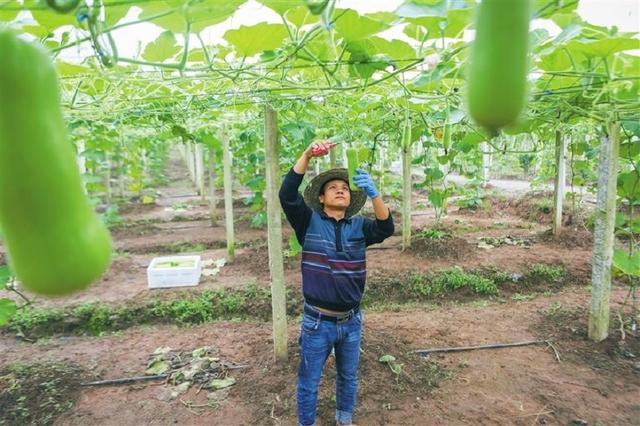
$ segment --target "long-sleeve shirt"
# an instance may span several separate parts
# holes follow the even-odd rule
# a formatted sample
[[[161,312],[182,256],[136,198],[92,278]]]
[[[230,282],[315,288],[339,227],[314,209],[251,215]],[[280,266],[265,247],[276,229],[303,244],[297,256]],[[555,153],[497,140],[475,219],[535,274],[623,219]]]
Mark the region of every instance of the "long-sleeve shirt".
[[[358,216],[337,220],[328,216],[322,211],[314,211],[305,202],[298,190],[304,176],[291,169],[285,177],[279,193],[280,201],[286,216],[303,248],[302,259],[303,294],[306,301],[315,306],[336,311],[346,311],[358,307],[364,292],[366,277],[366,247],[372,244],[381,242],[394,233],[394,226],[391,214],[386,220],[370,219]]]

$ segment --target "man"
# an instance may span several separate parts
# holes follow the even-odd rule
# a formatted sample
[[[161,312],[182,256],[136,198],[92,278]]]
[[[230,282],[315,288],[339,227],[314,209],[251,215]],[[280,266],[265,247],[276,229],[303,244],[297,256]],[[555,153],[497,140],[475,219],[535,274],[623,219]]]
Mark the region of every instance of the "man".
[[[337,371],[336,386],[336,420],[338,425],[351,425],[356,399],[362,317],[359,306],[364,291],[366,276],[366,247],[382,241],[393,234],[394,227],[390,211],[383,201],[370,176],[360,168],[353,180],[361,190],[350,192],[347,169],[333,169],[316,176],[307,187],[303,197],[297,192],[312,157],[324,156],[335,145],[328,141],[316,141],[307,148],[286,176],[280,190],[281,205],[302,247],[302,269],[304,305],[300,339],[300,360],[297,383],[297,412],[299,424],[303,426],[315,425],[318,386],[324,365],[330,353],[334,351]],[[355,216],[365,203],[367,196],[371,198],[376,220]]]

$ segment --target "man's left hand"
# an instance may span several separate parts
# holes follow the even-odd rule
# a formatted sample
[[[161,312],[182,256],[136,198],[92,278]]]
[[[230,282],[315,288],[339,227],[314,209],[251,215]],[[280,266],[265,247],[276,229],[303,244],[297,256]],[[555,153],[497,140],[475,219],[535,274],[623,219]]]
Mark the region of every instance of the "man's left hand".
[[[356,170],[357,174],[353,178],[354,183],[360,188],[364,190],[367,195],[371,198],[376,198],[379,194],[371,177],[365,170],[359,168]]]

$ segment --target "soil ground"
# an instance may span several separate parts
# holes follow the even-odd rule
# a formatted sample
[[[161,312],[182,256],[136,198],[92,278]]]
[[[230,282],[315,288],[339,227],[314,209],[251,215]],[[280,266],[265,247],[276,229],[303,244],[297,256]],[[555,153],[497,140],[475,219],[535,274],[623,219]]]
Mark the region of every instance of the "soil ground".
[[[505,287],[497,297],[447,295],[435,303],[382,305],[365,312],[359,399],[354,421],[361,425],[530,425],[539,424],[640,425],[640,345],[638,335],[627,334],[624,345],[614,328],[609,339],[597,344],[586,339],[591,251],[591,234],[583,228],[568,228],[561,237],[550,237],[548,221],[536,213],[523,220],[523,206],[509,209],[507,205],[474,213],[453,209],[438,224],[432,213],[416,206],[425,202],[424,195],[416,192],[413,219],[414,233],[426,228],[446,229],[452,238],[425,241],[417,237],[414,249],[402,251],[399,233],[367,252],[370,274],[400,276],[408,271],[435,272],[457,266],[467,270],[490,268],[514,274],[521,274],[534,263],[563,265],[571,278],[561,287],[540,283],[540,289],[521,294],[516,285]],[[55,425],[162,425],[173,424],[196,425],[295,425],[295,380],[297,364],[298,318],[289,318],[289,361],[283,365],[274,363],[271,322],[227,321],[187,327],[172,325],[138,326],[102,336],[55,335],[30,344],[6,332],[0,334],[0,370],[18,360],[24,363],[64,362],[79,366],[83,380],[108,379],[143,375],[151,353],[163,345],[186,352],[202,346],[214,346],[222,359],[249,367],[230,372],[237,384],[212,396],[194,387],[178,398],[166,401],[166,385],[161,381],[112,386],[74,388],[74,406],[55,420]],[[93,301],[117,305],[136,303],[159,295],[169,298],[179,290],[148,290],[145,270],[153,257],[170,253],[199,254],[205,259],[220,259],[226,255],[223,222],[211,227],[207,205],[201,202],[176,158],[166,170],[171,181],[154,205],[131,205],[122,211],[124,224],[113,232],[118,255],[103,278],[86,291],[64,298],[44,299],[28,294],[38,307],[67,306]],[[240,288],[252,282],[263,287],[269,287],[266,230],[249,227],[251,213],[239,202],[236,211],[237,256],[235,262],[224,266],[218,275],[204,278],[194,292],[207,288]],[[520,347],[434,354],[425,359],[412,352],[418,349],[526,341],[551,339],[554,345],[540,344]],[[318,412],[320,425],[333,424],[335,373],[331,357],[322,380]],[[300,292],[299,257],[285,260],[285,281],[294,291]],[[480,237],[507,237],[528,243],[479,248]],[[623,284],[614,283],[610,300],[615,313],[627,294]],[[398,375],[378,358],[392,354],[400,366]],[[285,242],[291,231],[285,224]]]

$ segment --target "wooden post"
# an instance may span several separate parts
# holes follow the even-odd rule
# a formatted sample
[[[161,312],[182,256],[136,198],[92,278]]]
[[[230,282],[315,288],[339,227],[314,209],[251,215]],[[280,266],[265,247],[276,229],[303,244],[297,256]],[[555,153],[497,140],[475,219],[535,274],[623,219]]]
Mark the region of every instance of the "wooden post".
[[[566,146],[566,138],[558,129],[556,132],[556,172],[554,188],[554,208],[552,230],[554,235],[559,235],[562,227],[562,220],[563,206],[565,194],[566,166],[565,156]]]
[[[112,203],[112,190],[111,179],[112,175],[111,156],[107,150],[105,153],[105,162],[106,174],[105,178],[106,198],[106,202],[109,207]]]
[[[223,147],[224,198],[225,210],[225,228],[227,243],[227,261],[231,263],[235,260],[235,245],[234,228],[233,207],[232,186],[233,188],[232,167],[232,159],[229,146],[229,139],[227,134],[224,131],[222,135]]]
[[[619,123],[615,122],[610,125],[608,130],[609,134],[604,136],[601,141],[598,174],[598,182],[597,199],[595,213],[594,248],[592,274],[592,297],[590,309],[588,333],[590,339],[596,341],[603,341],[608,335],[610,308],[609,303],[611,280],[611,269],[614,244],[614,235],[616,208],[616,189],[618,165],[619,143]]]
[[[490,178],[491,159],[492,153],[492,147],[486,142],[481,143],[482,159],[482,188],[486,187]]]
[[[204,167],[204,155],[203,146],[200,142],[195,145],[195,165],[196,185],[198,192],[201,197],[201,202],[204,202],[206,198],[205,190]]]
[[[191,143],[185,144],[184,149],[185,157],[184,159],[187,164],[187,168],[189,171],[189,178],[190,178],[192,182],[195,177],[195,174],[193,168],[193,151],[191,148],[191,144],[189,144]]]
[[[213,226],[217,226],[217,201],[215,187],[215,151],[212,147],[208,149],[209,155],[209,163],[207,168],[208,172],[209,190],[209,212],[211,224]]]
[[[402,153],[401,158],[402,162],[403,182],[402,214],[402,250],[408,249],[411,245],[411,195],[412,191],[411,168],[411,145],[401,147]]]
[[[265,110],[265,116],[264,120],[265,130],[266,195],[267,211],[269,264],[271,284],[273,328],[274,351],[276,361],[282,363],[288,360],[287,345],[286,295],[285,291],[283,262],[281,211],[278,194],[280,184],[277,115],[276,111],[267,106]]]

